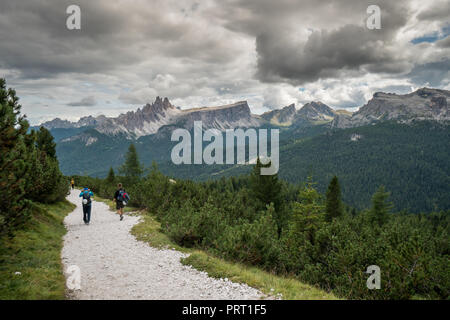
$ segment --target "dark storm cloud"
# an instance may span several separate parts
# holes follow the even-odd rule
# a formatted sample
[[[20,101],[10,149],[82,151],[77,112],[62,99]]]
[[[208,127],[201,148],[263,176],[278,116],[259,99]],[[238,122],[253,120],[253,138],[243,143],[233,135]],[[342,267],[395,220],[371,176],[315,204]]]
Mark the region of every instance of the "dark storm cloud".
[[[258,76],[265,81],[280,81],[284,79],[300,84],[307,82],[312,82],[321,78],[338,78],[343,75],[357,71],[365,72],[370,71],[375,73],[379,72],[396,73],[405,71],[399,59],[398,53],[387,49],[382,41],[379,41],[379,35],[375,32],[368,31],[366,28],[353,25],[347,25],[335,31],[330,32],[323,30],[313,32],[304,45],[297,45],[287,42],[273,42],[270,36],[258,36],[257,45],[259,55],[258,66]]]
[[[23,77],[40,78],[68,72],[93,73],[112,68],[117,64],[134,61],[137,57],[115,45],[113,40],[117,38],[117,33],[123,25],[121,17],[118,12],[112,12],[107,6],[103,9],[97,2],[78,1],[82,9],[82,30],[71,31],[66,28],[66,8],[74,1],[5,1],[0,2],[0,34],[1,40],[0,53],[2,66],[20,70]],[[99,46],[104,48],[104,51],[98,50]]]
[[[432,21],[441,21],[445,23],[446,22],[448,23],[450,19],[450,5],[448,1],[449,0],[440,0],[435,2],[432,6],[424,10],[419,14],[417,15],[417,19],[419,20]]]
[[[123,67],[128,67],[147,60],[153,56],[160,56],[203,60],[213,62],[226,63],[235,58],[235,53],[225,43],[214,37],[205,37],[184,21],[171,18],[166,12],[157,9],[163,1],[157,1],[154,8],[143,1],[134,3],[133,7],[128,7],[124,1],[91,1],[85,0],[75,2],[81,7],[81,30],[67,30],[66,25],[66,8],[74,3],[72,0],[30,1],[2,0],[0,7],[0,67],[20,70],[23,78],[51,77],[61,73],[77,73],[88,74],[106,72]],[[193,10],[197,10],[198,5],[193,4]]]
[[[296,84],[301,84],[327,78],[336,78],[368,72],[377,73],[397,73],[404,72],[407,66],[403,63],[401,54],[392,49],[398,30],[405,25],[410,13],[406,5],[408,1],[379,1],[375,3],[381,7],[382,30],[369,30],[364,23],[367,16],[366,9],[374,1],[339,1],[330,3],[329,1],[265,1],[247,0],[228,2],[230,6],[239,3],[238,7],[230,8],[225,12],[231,19],[226,25],[231,29],[252,34],[256,37],[256,48],[258,55],[258,68],[257,77],[264,82],[279,82],[286,81]],[[292,37],[293,33],[310,28],[311,31],[307,37]],[[334,27],[333,22],[339,25]]]
[[[82,98],[80,101],[68,103],[67,106],[75,107],[94,106],[98,103],[97,102],[94,96],[87,96],[89,97]]]
[[[419,86],[424,86],[439,87],[444,79],[450,79],[450,59],[447,58],[440,61],[432,62],[419,65],[415,66],[407,76],[416,84]]]

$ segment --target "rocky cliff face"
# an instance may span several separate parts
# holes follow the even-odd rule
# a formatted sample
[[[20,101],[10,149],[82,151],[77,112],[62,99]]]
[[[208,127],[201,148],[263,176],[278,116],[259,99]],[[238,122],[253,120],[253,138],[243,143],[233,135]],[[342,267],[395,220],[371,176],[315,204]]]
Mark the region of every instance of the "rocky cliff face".
[[[94,117],[90,116],[82,118],[77,122],[72,122],[57,118],[42,125],[49,129],[60,128],[71,128],[92,127],[102,133],[110,135],[124,134],[130,138],[136,138],[157,133],[162,129],[165,136],[174,129],[179,128],[192,129],[194,121],[202,121],[204,129],[214,128],[220,130],[239,128],[258,127],[265,122],[281,126],[299,125],[307,123],[319,123],[330,122],[332,127],[343,128],[360,126],[383,120],[397,120],[403,122],[414,120],[427,120],[446,121],[450,120],[450,115],[447,102],[450,97],[450,91],[435,89],[423,88],[409,94],[401,95],[378,92],[374,94],[372,99],[353,114],[334,110],[320,102],[309,102],[297,111],[294,104],[256,116],[252,114],[246,101],[241,101],[233,104],[215,107],[207,107],[181,110],[172,105],[167,98],[162,99],[158,96],[154,103],[145,105],[142,109],[131,111],[114,118],[108,118],[104,116]]]
[[[300,110],[296,110],[294,103],[282,109],[270,111],[265,113],[261,115],[261,118],[275,125],[281,125],[288,126],[294,124],[298,124],[307,122],[326,121],[331,121],[336,115],[335,111],[331,108],[325,104],[321,102],[311,102],[304,105]]]
[[[335,118],[331,126],[340,128],[353,127],[365,125],[378,121],[389,120],[395,120],[403,122],[407,122],[413,120],[427,120],[446,121],[450,120],[447,101],[450,97],[450,91],[435,89],[423,88],[409,94],[401,95],[378,92],[373,95],[373,98],[350,117],[343,115]]]
[[[42,124],[49,129],[62,128],[94,127],[98,132],[109,135],[114,135],[123,134],[131,138],[136,138],[157,133],[163,127],[167,129],[184,128],[189,130],[193,128],[194,121],[201,121],[204,129],[214,128],[220,130],[239,128],[257,127],[261,124],[258,119],[252,115],[249,107],[246,101],[237,102],[233,104],[215,107],[207,107],[181,110],[172,105],[167,98],[162,99],[158,96],[154,103],[145,105],[142,109],[140,108],[136,111],[131,111],[114,118],[108,118],[104,116],[100,116],[95,118],[91,116],[82,118],[77,122],[70,122],[66,120],[62,120],[58,118]]]
[[[157,97],[154,103],[145,105],[142,109],[139,108],[136,112],[131,111],[116,118],[110,118],[95,129],[98,131],[105,134],[113,135],[121,133],[138,137],[156,133],[161,126],[171,123],[174,119],[181,111],[171,104],[167,98],[163,99]]]
[[[107,117],[103,115],[99,115],[101,116],[95,117],[89,116],[80,118],[80,119],[77,123],[77,127],[92,126],[98,126],[105,122],[107,119]]]
[[[252,115],[249,107],[246,101],[241,101],[233,104],[215,107],[199,108],[191,109],[183,111],[177,117],[178,121],[182,123],[184,128],[189,129],[193,128],[194,121],[202,121],[203,128],[207,129],[214,128],[220,130],[239,128],[256,127],[260,125],[259,121]]]
[[[332,121],[336,114],[335,111],[325,104],[319,101],[320,102],[311,102],[304,105],[297,113],[296,118],[309,121]]]
[[[288,126],[291,125],[295,117],[297,111],[295,107],[295,103],[285,107],[281,109],[273,110],[265,113],[260,116],[263,119],[275,125],[284,125]]]
[[[89,116],[80,118],[79,121],[75,122],[71,122],[67,120],[63,120],[59,118],[56,118],[50,121],[44,122],[39,126],[43,126],[48,129],[63,128],[67,129],[72,128],[78,128],[90,126],[94,127],[99,125],[108,119],[103,115],[101,115],[97,117]]]

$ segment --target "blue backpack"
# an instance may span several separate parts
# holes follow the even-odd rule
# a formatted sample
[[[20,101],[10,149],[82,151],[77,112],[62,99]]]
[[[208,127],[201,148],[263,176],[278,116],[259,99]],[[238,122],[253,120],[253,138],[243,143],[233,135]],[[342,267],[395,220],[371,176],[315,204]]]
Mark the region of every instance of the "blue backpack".
[[[89,191],[85,191],[87,192],[83,192],[83,194],[82,198],[87,200],[87,204],[85,205],[89,205],[91,202],[91,196]]]

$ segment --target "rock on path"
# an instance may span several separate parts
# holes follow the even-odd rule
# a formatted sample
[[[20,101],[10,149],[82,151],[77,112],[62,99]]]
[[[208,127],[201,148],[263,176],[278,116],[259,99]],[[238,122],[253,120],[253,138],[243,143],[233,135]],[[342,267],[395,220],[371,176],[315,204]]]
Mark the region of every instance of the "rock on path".
[[[259,299],[264,296],[261,292],[246,285],[234,283],[228,280],[210,278],[205,272],[201,272],[189,266],[185,266],[180,263],[180,258],[187,256],[175,250],[162,250],[151,247],[145,243],[136,240],[130,233],[131,228],[139,222],[140,217],[124,215],[124,221],[119,221],[119,215],[109,210],[107,205],[101,202],[93,201],[90,225],[85,225],[82,219],[82,209],[81,200],[78,196],[80,191],[75,190],[66,198],[71,202],[77,205],[76,209],[65,218],[64,222],[68,231],[64,238],[64,246],[62,252],[62,259],[65,271],[71,265],[77,265],[81,271],[81,290],[69,291],[69,297],[73,299]]]

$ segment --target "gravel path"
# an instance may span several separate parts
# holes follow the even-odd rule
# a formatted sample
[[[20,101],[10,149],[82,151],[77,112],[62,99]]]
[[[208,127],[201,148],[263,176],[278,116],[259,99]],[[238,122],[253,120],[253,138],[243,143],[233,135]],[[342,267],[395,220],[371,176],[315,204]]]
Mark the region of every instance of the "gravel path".
[[[130,229],[139,221],[139,217],[125,215],[123,221],[119,221],[119,216],[111,211],[105,203],[93,201],[91,220],[90,225],[84,225],[82,218],[82,208],[78,190],[74,190],[66,199],[77,205],[76,209],[65,218],[64,222],[68,231],[64,238],[64,246],[62,252],[62,259],[65,271],[71,265],[77,265],[81,271],[81,290],[69,291],[69,297],[73,299],[259,299],[264,295],[259,291],[246,285],[234,283],[226,279],[213,279],[205,273],[180,263],[180,258],[187,255],[175,250],[159,250],[135,239],[130,233]]]

